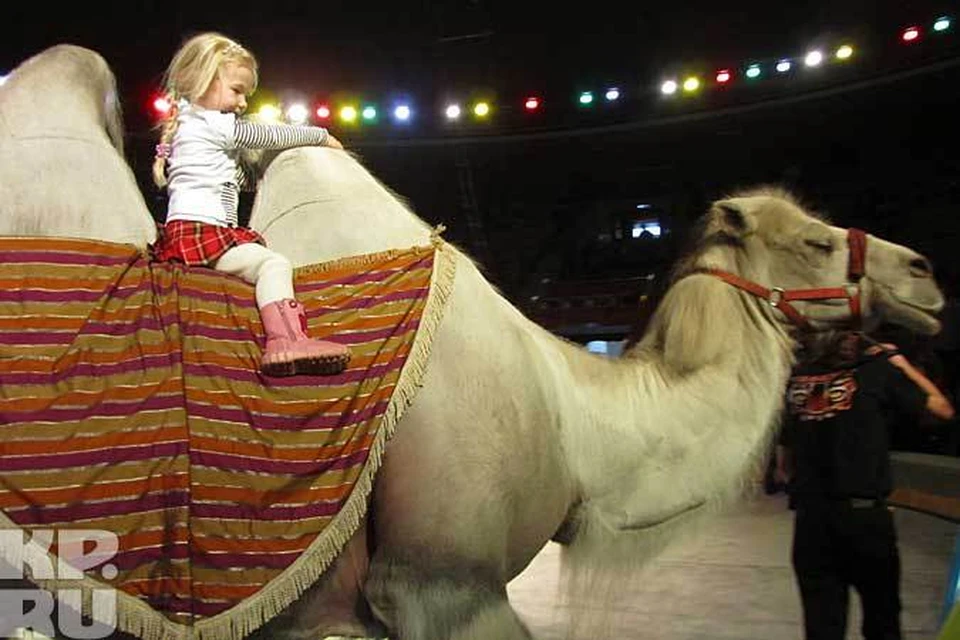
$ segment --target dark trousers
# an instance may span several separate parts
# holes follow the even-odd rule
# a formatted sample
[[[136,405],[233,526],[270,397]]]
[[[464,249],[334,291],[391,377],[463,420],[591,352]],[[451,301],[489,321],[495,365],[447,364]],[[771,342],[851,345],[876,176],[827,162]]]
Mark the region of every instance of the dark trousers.
[[[892,515],[885,505],[855,506],[847,500],[798,502],[796,512],[792,559],[802,599],[806,640],[843,640],[846,628],[850,586],[857,589],[862,603],[863,618],[862,633],[865,640],[900,640],[900,563]]]

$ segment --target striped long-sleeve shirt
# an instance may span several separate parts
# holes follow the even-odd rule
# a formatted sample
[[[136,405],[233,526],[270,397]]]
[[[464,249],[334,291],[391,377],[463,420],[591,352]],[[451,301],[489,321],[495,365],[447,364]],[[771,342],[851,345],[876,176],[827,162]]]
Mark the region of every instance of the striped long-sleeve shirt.
[[[277,150],[303,146],[323,146],[328,138],[328,131],[322,127],[306,126],[266,124],[235,119],[234,134],[235,143],[238,148],[253,149]]]
[[[178,116],[178,127],[174,137],[168,167],[168,183],[169,199],[167,220],[190,220],[225,226],[236,226],[240,188],[248,181],[237,161],[240,149],[279,150],[301,146],[324,145],[329,135],[326,129],[320,127],[257,123],[238,119],[234,114],[218,112],[183,103]]]

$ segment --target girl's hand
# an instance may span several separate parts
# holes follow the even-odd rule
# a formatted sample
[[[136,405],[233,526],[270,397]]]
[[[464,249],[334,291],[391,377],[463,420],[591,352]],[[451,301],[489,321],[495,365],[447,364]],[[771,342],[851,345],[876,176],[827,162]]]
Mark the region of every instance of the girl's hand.
[[[342,144],[338,139],[328,132],[327,137],[325,141],[323,146],[324,146],[336,149],[343,150],[344,148]]]

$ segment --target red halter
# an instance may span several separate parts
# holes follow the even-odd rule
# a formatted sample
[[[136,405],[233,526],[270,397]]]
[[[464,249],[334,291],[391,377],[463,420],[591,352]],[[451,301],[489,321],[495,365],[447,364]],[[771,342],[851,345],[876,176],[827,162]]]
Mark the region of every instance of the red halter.
[[[717,269],[704,269],[703,272],[717,277],[734,286],[765,300],[773,307],[779,310],[798,327],[808,330],[813,329],[808,321],[790,302],[795,301],[825,300],[832,299],[847,299],[854,323],[859,324],[861,313],[860,288],[859,283],[865,273],[866,233],[860,229],[850,228],[848,232],[848,243],[850,256],[847,275],[849,283],[843,286],[824,288],[785,290],[779,287],[767,288],[729,272]]]

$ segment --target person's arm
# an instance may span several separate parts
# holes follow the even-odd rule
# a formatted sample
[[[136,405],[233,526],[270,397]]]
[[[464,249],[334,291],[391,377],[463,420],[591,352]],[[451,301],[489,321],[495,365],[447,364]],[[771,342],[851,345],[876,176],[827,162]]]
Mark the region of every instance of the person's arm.
[[[927,394],[926,405],[927,410],[936,417],[946,420],[952,419],[955,414],[954,407],[934,383],[908,361],[906,357],[896,352],[887,359],[892,364],[902,370],[909,379]]]
[[[885,351],[887,360],[903,372],[907,378],[923,391],[926,395],[926,408],[932,415],[945,420],[951,420],[955,414],[954,408],[950,402],[931,380],[909,362],[907,358],[901,354],[895,344],[887,343],[875,344],[866,350],[868,355],[875,355]]]
[[[234,139],[237,147],[247,149],[279,150],[305,146],[327,146],[339,149],[343,148],[339,141],[331,135],[325,128],[311,126],[279,125],[258,123],[237,119],[234,128]]]

